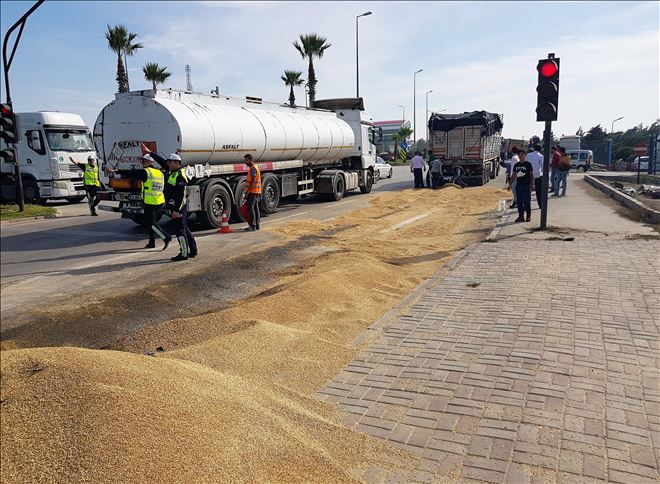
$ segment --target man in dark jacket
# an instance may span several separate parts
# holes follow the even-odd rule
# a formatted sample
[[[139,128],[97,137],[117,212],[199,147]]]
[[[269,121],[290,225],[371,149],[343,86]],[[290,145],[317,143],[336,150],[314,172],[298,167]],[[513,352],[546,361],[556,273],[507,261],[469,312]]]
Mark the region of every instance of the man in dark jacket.
[[[162,212],[165,200],[164,193],[164,176],[162,171],[153,167],[154,159],[149,152],[143,156],[141,160],[143,169],[117,170],[106,167],[107,174],[117,173],[128,178],[140,180],[142,184],[142,197],[144,205],[144,212],[145,218],[150,227],[149,234],[149,241],[145,248],[155,248],[155,235],[162,239],[164,243],[163,251],[166,249],[171,239],[157,222]]]

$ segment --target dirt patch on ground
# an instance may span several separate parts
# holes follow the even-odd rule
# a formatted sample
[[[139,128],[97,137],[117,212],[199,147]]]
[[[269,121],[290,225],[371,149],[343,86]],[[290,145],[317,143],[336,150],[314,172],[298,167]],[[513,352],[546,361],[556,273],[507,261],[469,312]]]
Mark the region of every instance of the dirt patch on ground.
[[[323,245],[327,253],[273,274],[275,282],[259,289],[253,296],[219,311],[150,326],[117,339],[109,346],[120,351],[50,348],[2,351],[2,445],[3,478],[6,482],[47,481],[214,481],[221,477],[225,481],[334,482],[361,480],[370,467],[394,469],[410,465],[409,457],[343,427],[332,417],[334,407],[317,402],[312,395],[352,359],[358,350],[349,343],[465,245],[484,237],[481,229],[495,224],[487,214],[506,193],[488,186],[469,190],[409,190],[378,196],[367,209],[360,209],[329,222],[302,221],[271,229],[292,242]],[[159,347],[156,358],[133,353],[154,352]]]

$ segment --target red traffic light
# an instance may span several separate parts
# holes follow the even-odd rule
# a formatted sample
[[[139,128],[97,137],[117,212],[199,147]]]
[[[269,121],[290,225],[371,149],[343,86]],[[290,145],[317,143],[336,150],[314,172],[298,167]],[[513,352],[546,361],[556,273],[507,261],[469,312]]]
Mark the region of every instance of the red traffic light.
[[[555,61],[551,60],[548,60],[541,63],[538,67],[540,74],[544,77],[551,77],[555,76],[558,72],[558,67]]]
[[[8,117],[12,115],[13,113],[12,109],[10,104],[1,104],[0,106],[0,110],[2,117]]]

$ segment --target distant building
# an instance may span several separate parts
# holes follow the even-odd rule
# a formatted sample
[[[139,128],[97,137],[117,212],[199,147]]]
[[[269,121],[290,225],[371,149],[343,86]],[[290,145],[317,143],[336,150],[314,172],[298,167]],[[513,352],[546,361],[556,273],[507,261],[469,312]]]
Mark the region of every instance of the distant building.
[[[402,120],[389,120],[387,121],[378,121],[374,122],[374,126],[382,128],[383,132],[383,139],[381,143],[377,145],[377,152],[378,154],[386,152],[394,153],[394,143],[392,138],[395,133],[399,131],[402,127],[406,127],[410,128],[411,124],[410,121]]]

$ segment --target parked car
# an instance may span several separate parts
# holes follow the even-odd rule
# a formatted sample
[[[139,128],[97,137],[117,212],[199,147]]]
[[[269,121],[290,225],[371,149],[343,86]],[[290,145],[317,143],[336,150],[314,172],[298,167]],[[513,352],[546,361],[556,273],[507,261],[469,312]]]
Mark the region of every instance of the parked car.
[[[570,156],[571,160],[571,167],[577,169],[581,168],[585,171],[592,167],[590,166],[593,162],[593,152],[590,150],[567,150],[566,153]]]
[[[393,173],[393,167],[388,163],[384,161],[382,157],[377,157],[375,167],[375,179],[386,178],[391,178]]]

